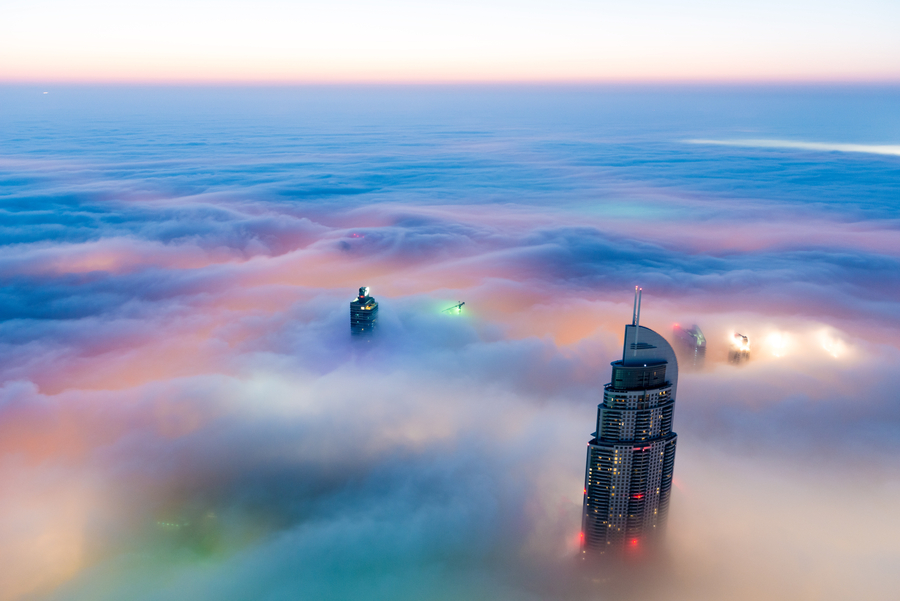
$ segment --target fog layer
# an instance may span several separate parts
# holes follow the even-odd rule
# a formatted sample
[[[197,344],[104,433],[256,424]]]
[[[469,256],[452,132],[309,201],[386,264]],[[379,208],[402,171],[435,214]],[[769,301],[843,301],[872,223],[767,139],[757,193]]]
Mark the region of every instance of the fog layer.
[[[840,149],[844,145],[897,145],[896,90],[430,88],[222,89],[6,89],[0,164],[0,278],[0,599],[605,599],[634,596],[658,599],[891,599],[900,585],[895,508],[900,500],[900,417],[894,380],[900,366],[899,158]],[[701,326],[709,344],[703,369],[682,365],[674,418],[679,440],[668,538],[663,558],[633,573],[634,587],[605,587],[576,561],[587,440],[630,312],[634,285],[643,286],[642,324],[670,337],[674,323]],[[350,339],[347,304],[364,284],[380,302],[380,332],[370,340]],[[749,363],[727,363],[728,339],[737,331],[752,341]],[[782,144],[743,144],[740,140],[793,140]],[[464,300],[460,314],[443,310]]]

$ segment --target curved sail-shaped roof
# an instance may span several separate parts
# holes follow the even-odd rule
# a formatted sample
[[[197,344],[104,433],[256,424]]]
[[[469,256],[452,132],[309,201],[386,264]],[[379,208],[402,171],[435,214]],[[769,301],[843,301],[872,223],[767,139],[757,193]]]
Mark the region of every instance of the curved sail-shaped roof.
[[[654,361],[666,361],[667,365],[666,372],[667,379],[673,384],[673,397],[678,378],[678,365],[675,353],[669,342],[659,334],[652,330],[643,326],[626,325],[623,353],[623,365],[628,366],[642,365]]]

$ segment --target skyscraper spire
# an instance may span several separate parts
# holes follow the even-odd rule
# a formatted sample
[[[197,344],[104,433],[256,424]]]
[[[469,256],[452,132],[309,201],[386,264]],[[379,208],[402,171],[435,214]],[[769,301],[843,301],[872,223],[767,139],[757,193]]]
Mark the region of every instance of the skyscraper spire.
[[[641,305],[642,288],[635,286],[635,299],[634,304],[632,325],[634,328],[634,340],[635,346],[633,355],[636,356],[636,351],[637,339],[639,332],[639,325]],[[627,349],[623,349],[623,362],[626,357]]]
[[[642,290],[639,286],[635,286],[635,293],[634,300],[633,313],[632,326],[639,326],[640,303],[641,301],[640,297]]]

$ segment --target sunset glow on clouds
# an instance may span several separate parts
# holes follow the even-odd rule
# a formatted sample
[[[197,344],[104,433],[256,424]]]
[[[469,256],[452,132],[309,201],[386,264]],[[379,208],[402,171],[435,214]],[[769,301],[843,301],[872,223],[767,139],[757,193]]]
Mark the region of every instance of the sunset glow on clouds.
[[[894,379],[900,364],[898,157],[840,150],[841,145],[892,145],[899,137],[896,89],[810,90],[560,88],[153,88],[2,87],[0,186],[3,250],[0,260],[0,563],[0,599],[271,599],[298,598],[460,599],[598,599],[596,586],[573,567],[581,510],[585,448],[638,283],[645,289],[642,323],[668,336],[674,323],[701,325],[709,341],[707,369],[681,372],[675,418],[679,444],[666,560],[635,591],[640,598],[701,599],[891,599],[897,589],[898,414]],[[370,343],[350,340],[347,304],[362,284],[380,301],[380,336]],[[725,362],[728,337],[738,331],[751,337],[752,360],[741,367]],[[789,140],[795,144],[705,144],[686,141]],[[440,312],[461,299],[467,304],[459,316]],[[851,527],[841,526],[849,508],[856,512]]]
[[[895,33],[900,14],[897,3],[887,0],[839,1],[824,4],[810,0],[718,2],[703,0],[676,3],[648,0],[627,3],[578,0],[513,2],[508,0],[449,2],[397,0],[378,2],[201,1],[122,2],[45,0],[29,1],[10,0],[0,7],[0,81],[322,82],[575,81],[707,80],[844,81],[897,81],[900,76],[900,44]]]

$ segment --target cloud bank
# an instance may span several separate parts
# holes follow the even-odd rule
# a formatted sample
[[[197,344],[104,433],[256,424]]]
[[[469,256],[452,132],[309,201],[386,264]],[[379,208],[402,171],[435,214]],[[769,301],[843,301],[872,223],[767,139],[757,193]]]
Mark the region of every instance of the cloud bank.
[[[897,586],[893,509],[900,498],[894,454],[900,449],[893,377],[899,363],[897,161],[889,156],[851,165],[840,155],[772,157],[744,148],[716,156],[651,127],[623,130],[587,119],[583,131],[548,123],[527,109],[507,122],[437,111],[433,122],[382,108],[370,114],[358,106],[344,125],[314,123],[315,110],[275,127],[263,111],[245,123],[215,104],[206,118],[185,109],[99,117],[89,111],[65,122],[19,110],[9,129],[11,151],[0,158],[4,251],[0,260],[0,479],[0,598],[94,599],[247,598],[607,599],[634,596],[667,599],[889,598]],[[574,563],[580,519],[585,444],[631,309],[629,291],[637,283],[645,288],[643,322],[668,336],[674,323],[699,323],[709,340],[707,367],[681,376],[675,423],[680,436],[667,555],[631,591],[604,588]],[[346,306],[359,285],[369,285],[381,304],[379,337],[367,343],[349,339]],[[751,336],[753,359],[742,367],[726,363],[727,337],[735,330]],[[467,302],[462,316],[440,312],[460,299]]]

